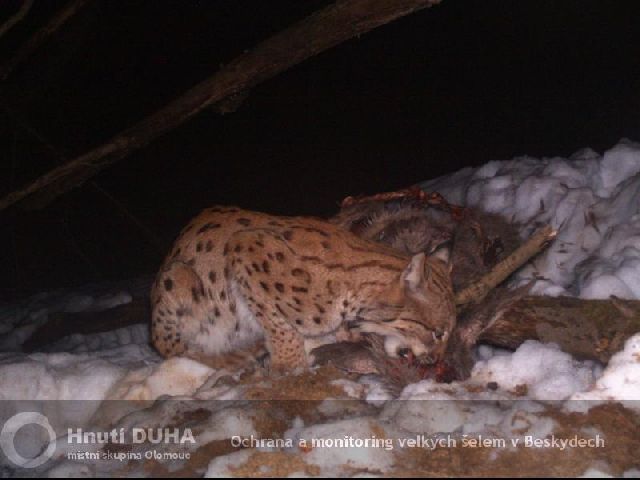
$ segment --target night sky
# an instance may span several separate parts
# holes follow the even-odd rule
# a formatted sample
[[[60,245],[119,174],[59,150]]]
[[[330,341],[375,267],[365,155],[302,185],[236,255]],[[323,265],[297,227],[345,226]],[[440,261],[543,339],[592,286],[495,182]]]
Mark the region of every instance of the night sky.
[[[0,213],[0,300],[10,300],[45,289],[127,278],[155,271],[181,227],[201,209],[216,204],[232,204],[277,214],[332,215],[343,196],[393,190],[470,166],[521,155],[566,156],[585,146],[603,152],[624,136],[640,142],[640,2],[575,0],[517,1],[443,0],[441,5],[413,14],[327,51],[254,88],[236,112],[222,115],[211,108],[37,212],[14,209]],[[4,196],[64,161],[99,145],[160,107],[264,39],[330,2],[297,0],[125,1],[93,0],[0,84],[0,193]],[[0,40],[0,66],[66,2],[37,1],[28,16]],[[17,9],[19,1],[3,1],[0,21]]]

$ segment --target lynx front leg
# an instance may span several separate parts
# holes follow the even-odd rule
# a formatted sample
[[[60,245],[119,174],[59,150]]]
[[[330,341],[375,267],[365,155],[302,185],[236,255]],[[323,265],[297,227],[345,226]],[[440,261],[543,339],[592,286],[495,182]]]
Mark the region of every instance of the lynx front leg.
[[[240,313],[246,305],[247,312],[259,322],[265,335],[267,348],[269,350],[271,370],[286,372],[308,368],[310,363],[306,353],[303,332],[296,327],[304,324],[304,306],[305,296],[311,287],[310,273],[307,282],[296,277],[298,271],[304,273],[295,260],[295,255],[280,235],[270,231],[261,229],[236,232],[224,247],[227,254],[225,270],[234,285],[232,289],[242,301],[238,303]]]
[[[152,342],[158,351],[165,357],[201,353],[199,349],[194,349],[194,340],[207,318],[205,309],[203,308],[204,292],[201,280],[191,266],[176,261],[170,264],[162,271],[156,280],[152,293],[152,315],[151,334]]]
[[[265,325],[266,337],[266,344],[270,354],[270,371],[278,373],[288,373],[303,370],[310,366],[304,346],[304,338],[294,329],[283,321],[277,322],[271,322],[268,320],[264,323],[270,323],[270,325]]]

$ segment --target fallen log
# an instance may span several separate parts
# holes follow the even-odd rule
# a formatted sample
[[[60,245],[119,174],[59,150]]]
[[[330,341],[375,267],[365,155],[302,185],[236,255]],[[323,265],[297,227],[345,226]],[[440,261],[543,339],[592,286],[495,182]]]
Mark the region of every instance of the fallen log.
[[[640,301],[614,298],[603,300],[589,300],[567,297],[527,296],[507,307],[493,324],[479,335],[479,341],[514,350],[527,339],[557,343],[562,350],[580,359],[590,359],[607,363],[613,354],[619,351],[630,336],[640,332]]]
[[[134,297],[132,302],[99,312],[79,312],[75,313],[61,312],[51,314],[48,320],[27,339],[22,346],[24,352],[28,353],[45,350],[47,346],[68,336],[76,334],[88,335],[110,331],[140,323],[148,323],[150,316],[150,310],[149,299],[145,297]]]

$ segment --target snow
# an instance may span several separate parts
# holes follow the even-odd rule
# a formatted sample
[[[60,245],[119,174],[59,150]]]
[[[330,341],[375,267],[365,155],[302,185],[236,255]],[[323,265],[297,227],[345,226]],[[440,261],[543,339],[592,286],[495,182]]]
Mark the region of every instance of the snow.
[[[163,395],[178,396],[195,394],[199,387],[214,373],[212,369],[188,358],[176,357],[160,363],[154,363],[141,368],[130,371],[111,391],[109,398],[113,400],[154,400]]]
[[[197,439],[199,444],[207,444],[213,441],[229,439],[235,436],[245,437],[258,436],[258,434],[249,413],[242,409],[228,408],[213,415],[208,422],[202,433]]]
[[[527,385],[529,398],[540,400],[551,400],[566,399],[576,392],[580,392],[589,388],[594,382],[598,368],[593,362],[579,362],[575,360],[568,354],[561,351],[557,345],[551,344],[542,344],[536,341],[530,340],[524,343],[511,355],[501,355],[477,362],[473,369],[472,376],[476,381],[485,383],[494,382],[504,390],[513,391],[520,385]]]
[[[233,468],[246,463],[249,459],[252,453],[250,450],[245,450],[222,456],[215,458],[209,465],[204,477],[209,478],[214,478],[233,477]]]
[[[550,248],[514,276],[514,285],[521,285],[533,278],[540,277],[533,288],[535,293],[547,295],[569,295],[584,298],[607,298],[612,294],[621,298],[640,299],[640,144],[624,140],[601,156],[589,149],[582,150],[567,159],[519,157],[509,161],[493,161],[477,169],[467,168],[457,173],[422,183],[424,190],[439,192],[450,202],[500,214],[521,224],[521,233],[526,237],[537,225],[550,224],[558,230],[558,237]]]
[[[367,387],[366,394],[366,401],[373,405],[381,405],[385,402],[394,398],[384,387],[384,386],[376,376],[364,376],[358,381]]]
[[[20,352],[23,344],[34,332],[37,328],[46,323],[51,314],[60,313],[97,312],[113,308],[131,302],[133,295],[140,296],[147,294],[149,280],[145,276],[141,278],[115,284],[89,285],[77,291],[58,291],[41,293],[13,305],[0,305],[0,334],[5,334],[0,340],[0,352]],[[147,345],[149,336],[148,329],[140,324],[118,330],[88,335],[76,335],[65,338],[48,346],[47,351],[83,353],[108,349],[133,343],[140,345]]]
[[[594,400],[598,401],[611,400],[620,400],[630,408],[640,410],[640,333],[629,338],[626,342],[623,350],[615,354],[610,360],[606,368],[595,384],[594,388],[589,390],[576,392],[572,397],[573,400]]]
[[[526,435],[542,438],[553,432],[555,424],[552,419],[539,415],[544,409],[544,404],[500,390],[494,391],[468,389],[475,379],[466,382],[442,385],[429,379],[406,387],[397,401],[387,403],[379,417],[403,431],[415,434],[437,435],[458,433],[464,435],[489,434],[506,439],[522,439]]]
[[[50,399],[61,400],[77,399],[82,400],[98,400],[104,398],[113,384],[125,375],[125,369],[100,358],[95,358],[85,355],[60,354],[36,354],[25,356],[12,355],[0,358],[0,382],[3,386],[0,395],[1,400],[19,400],[23,399],[44,400]]]
[[[43,352],[29,354],[22,352],[22,343],[55,312],[95,312],[121,305],[147,293],[148,279],[103,286],[89,286],[81,290],[48,292],[0,308],[0,401],[2,418],[28,404],[52,419],[52,427],[61,438],[66,433],[60,428],[72,419],[78,427],[95,425],[97,417],[103,425],[168,425],[197,407],[181,400],[217,399],[208,419],[197,422],[196,436],[199,445],[229,439],[236,434],[244,438],[259,435],[254,413],[259,404],[243,403],[243,387],[217,385],[217,372],[197,362],[182,358],[162,360],[149,345],[147,325],[136,325],[104,333],[70,336],[53,343]],[[554,345],[527,340],[514,353],[482,345],[476,349],[477,360],[470,379],[445,385],[426,380],[406,387],[397,402],[376,376],[333,381],[358,403],[362,399],[368,411],[328,399],[317,406],[322,418],[311,422],[298,416],[292,419],[284,436],[295,441],[291,454],[298,451],[296,441],[317,439],[351,441],[386,437],[396,439],[419,434],[462,437],[482,435],[521,440],[527,435],[542,439],[555,432],[556,422],[543,412],[550,403],[571,410],[585,411],[598,402],[618,400],[637,411],[640,397],[640,331],[604,367],[594,362],[575,359]],[[439,191],[449,202],[498,213],[519,223],[523,239],[540,225],[549,223],[558,230],[557,239],[547,250],[514,275],[510,285],[519,286],[535,278],[534,293],[542,295],[568,295],[588,299],[611,296],[640,300],[640,145],[625,139],[602,155],[589,149],[581,150],[569,158],[534,158],[525,156],[506,161],[492,161],[479,168],[469,168],[422,184],[427,191]],[[342,448],[313,448],[303,456],[304,464],[330,476],[373,476],[390,472],[396,460],[393,449],[348,447]],[[257,449],[245,449],[212,458],[206,469],[206,477],[229,476],[240,465],[246,464]],[[54,461],[43,474],[68,477],[92,475],[98,473],[86,463],[64,460],[64,448],[59,441]],[[36,435],[28,449],[36,452],[46,447],[47,439]],[[34,402],[38,400],[85,400],[81,407],[65,407],[65,402]],[[603,475],[607,470],[595,464],[583,476]],[[310,472],[299,465],[288,476],[306,476]],[[123,407],[102,400],[134,400]],[[624,476],[637,477],[639,471],[631,469]]]
[[[455,393],[448,389],[444,390],[439,388],[435,382],[428,380],[407,386],[401,395],[398,402],[391,402],[381,416],[407,432],[431,434],[444,432],[449,433],[458,430],[467,421],[467,415],[462,404],[457,402]]]
[[[613,478],[613,476],[608,473],[593,467],[588,469],[579,477],[582,478]]]

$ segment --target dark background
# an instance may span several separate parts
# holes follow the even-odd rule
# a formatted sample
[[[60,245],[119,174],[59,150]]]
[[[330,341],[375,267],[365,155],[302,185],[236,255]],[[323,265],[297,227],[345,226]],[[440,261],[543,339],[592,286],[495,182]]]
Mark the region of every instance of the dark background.
[[[602,152],[624,137],[640,140],[640,27],[640,2],[578,0],[518,1],[443,0],[442,4],[399,20],[321,54],[253,89],[236,113],[222,115],[210,109],[94,178],[92,182],[63,196],[42,210],[0,212],[0,299],[11,300],[39,290],[155,272],[179,229],[200,209],[215,204],[229,204],[281,214],[331,215],[344,196],[393,190],[463,168],[518,155],[566,156],[585,146]],[[104,142],[208,76],[242,52],[329,2],[292,0],[122,1],[92,0],[0,86],[0,194],[5,195],[62,162],[45,143],[70,158]],[[28,17],[0,39],[0,65],[65,3],[37,0]],[[19,1],[1,2],[2,20],[18,7]]]

